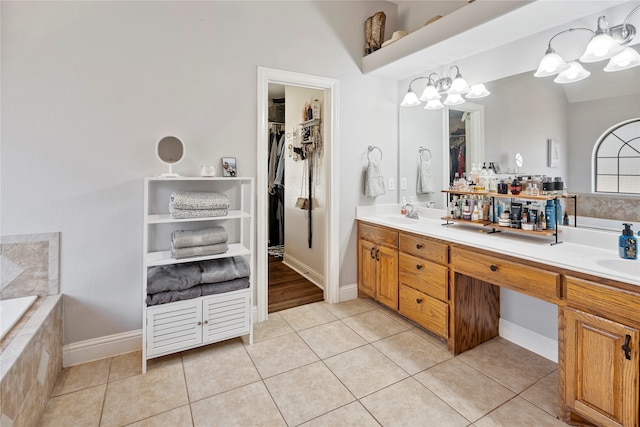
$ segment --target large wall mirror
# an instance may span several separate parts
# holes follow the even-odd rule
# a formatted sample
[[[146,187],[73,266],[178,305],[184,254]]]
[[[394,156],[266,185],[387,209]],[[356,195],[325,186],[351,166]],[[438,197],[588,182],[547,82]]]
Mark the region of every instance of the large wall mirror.
[[[518,169],[519,173],[562,177],[570,193],[591,193],[592,152],[598,138],[613,125],[624,120],[640,116],[640,67],[613,73],[604,73],[602,63],[582,64],[592,73],[589,78],[579,82],[562,85],[553,82],[553,78],[535,78],[532,70],[485,84],[492,96],[441,110],[426,110],[421,107],[399,107],[399,180],[407,183],[406,189],[401,188],[399,197],[416,197],[419,202],[433,201],[437,207],[443,208],[445,199],[440,190],[448,188],[453,154],[451,144],[461,140],[450,134],[449,125],[465,116],[465,120],[478,119],[473,136],[468,125],[465,132],[465,167],[468,174],[473,163],[498,162],[503,173],[516,172],[515,156],[519,152],[524,159],[524,166]],[[420,146],[428,148],[438,160],[431,172],[434,178],[433,191],[428,193],[416,193],[417,174],[419,162],[418,150]],[[559,161],[556,166],[550,167],[548,161],[548,139],[558,141]]]

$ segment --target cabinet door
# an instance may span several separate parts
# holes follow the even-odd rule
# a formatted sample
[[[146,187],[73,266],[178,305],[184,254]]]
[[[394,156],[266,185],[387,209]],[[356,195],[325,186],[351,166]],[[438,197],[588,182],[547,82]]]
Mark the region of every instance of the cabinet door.
[[[202,300],[203,308],[203,342],[205,343],[218,341],[229,338],[249,334],[251,323],[251,291],[247,289],[207,297]]]
[[[202,304],[199,298],[189,301],[177,302],[150,307],[146,310],[147,332],[146,340],[147,356],[156,356],[167,354],[197,345],[202,342],[202,328],[201,324],[202,314]]]
[[[395,310],[398,310],[398,250],[384,246],[379,246],[376,250],[375,258],[377,262],[377,274],[376,299],[380,302]]]
[[[358,287],[360,296],[368,296],[374,298],[376,297],[376,261],[375,257],[376,245],[364,239],[360,239],[358,257],[359,261],[358,282]]]
[[[567,308],[565,312],[566,324],[565,336],[566,342],[566,402],[575,413],[601,426],[638,426],[638,385],[639,357],[638,346],[640,341],[638,330],[606,319],[576,310]]]

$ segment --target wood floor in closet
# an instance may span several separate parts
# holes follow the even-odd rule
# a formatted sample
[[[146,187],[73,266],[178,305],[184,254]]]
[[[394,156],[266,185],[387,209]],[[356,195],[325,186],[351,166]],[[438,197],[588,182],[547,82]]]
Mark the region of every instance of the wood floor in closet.
[[[268,299],[268,312],[271,313],[315,302],[323,301],[323,291],[318,287],[301,275],[284,264],[281,258],[269,256],[269,276]]]

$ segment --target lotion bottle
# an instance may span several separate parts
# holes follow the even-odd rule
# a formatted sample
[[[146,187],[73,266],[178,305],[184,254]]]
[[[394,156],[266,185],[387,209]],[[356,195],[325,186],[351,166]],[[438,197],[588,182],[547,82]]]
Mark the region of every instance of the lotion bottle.
[[[638,241],[631,229],[632,224],[624,223],[624,229],[621,236],[619,238],[619,256],[624,259],[628,259],[633,260],[637,259],[638,253]]]

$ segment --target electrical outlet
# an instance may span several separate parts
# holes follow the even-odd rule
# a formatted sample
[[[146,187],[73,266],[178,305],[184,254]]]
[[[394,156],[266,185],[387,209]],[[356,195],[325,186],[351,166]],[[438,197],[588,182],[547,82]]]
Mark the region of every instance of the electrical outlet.
[[[401,177],[400,180],[400,190],[406,190],[407,188],[407,182],[406,177]]]
[[[389,178],[388,181],[388,190],[390,191],[394,191],[395,189],[395,182],[394,178]]]

